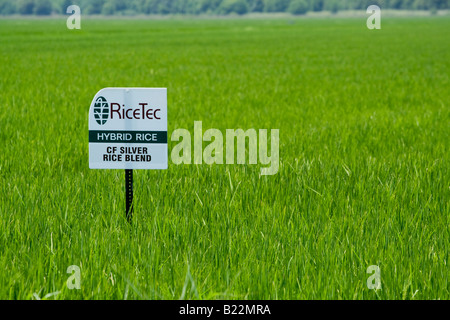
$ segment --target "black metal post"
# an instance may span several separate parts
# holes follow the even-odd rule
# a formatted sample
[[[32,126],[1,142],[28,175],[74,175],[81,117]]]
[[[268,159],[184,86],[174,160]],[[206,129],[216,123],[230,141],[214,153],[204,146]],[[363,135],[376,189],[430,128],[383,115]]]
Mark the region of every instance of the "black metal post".
[[[126,206],[126,215],[127,221],[131,223],[132,219],[133,209],[133,169],[125,169],[125,186]]]

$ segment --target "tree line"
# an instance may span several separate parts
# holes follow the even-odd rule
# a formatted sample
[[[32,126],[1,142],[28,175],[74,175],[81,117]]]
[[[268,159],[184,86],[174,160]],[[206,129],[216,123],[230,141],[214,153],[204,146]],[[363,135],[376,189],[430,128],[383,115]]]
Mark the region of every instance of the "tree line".
[[[189,14],[193,15],[202,14],[224,15],[231,14],[243,14],[255,12],[289,12],[293,14],[304,14],[310,11],[326,11],[337,12],[343,10],[363,10],[373,4],[378,5],[382,9],[429,10],[450,9],[450,0],[0,0],[0,14],[5,15],[17,14],[26,15],[40,15],[65,14],[68,6],[73,4],[80,6],[82,14],[121,15],[154,14]]]

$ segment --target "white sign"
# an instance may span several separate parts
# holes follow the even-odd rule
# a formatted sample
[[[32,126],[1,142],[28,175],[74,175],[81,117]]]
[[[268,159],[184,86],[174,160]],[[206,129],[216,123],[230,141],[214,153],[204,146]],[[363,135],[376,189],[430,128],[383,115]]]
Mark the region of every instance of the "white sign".
[[[96,94],[91,104],[89,112],[89,168],[94,169],[168,169],[167,122],[167,88],[104,88]]]

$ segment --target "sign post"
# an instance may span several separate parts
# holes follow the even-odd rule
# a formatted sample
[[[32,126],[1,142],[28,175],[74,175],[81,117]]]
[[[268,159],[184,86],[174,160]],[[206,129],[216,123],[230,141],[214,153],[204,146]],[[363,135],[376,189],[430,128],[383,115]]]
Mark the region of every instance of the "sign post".
[[[133,169],[167,169],[168,165],[167,132],[167,88],[104,88],[96,94],[91,104],[89,112],[89,168],[94,169],[125,169],[126,218],[131,222],[133,210]]]
[[[133,209],[132,205],[133,201],[133,169],[125,169],[125,184],[126,204],[126,217],[129,222],[133,221],[132,220]]]

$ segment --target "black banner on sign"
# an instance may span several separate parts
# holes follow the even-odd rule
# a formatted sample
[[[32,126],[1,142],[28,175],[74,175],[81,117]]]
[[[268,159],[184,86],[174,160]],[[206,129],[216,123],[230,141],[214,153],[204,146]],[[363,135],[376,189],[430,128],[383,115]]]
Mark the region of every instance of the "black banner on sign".
[[[167,131],[107,131],[89,130],[89,142],[92,143],[152,143],[167,144]]]

